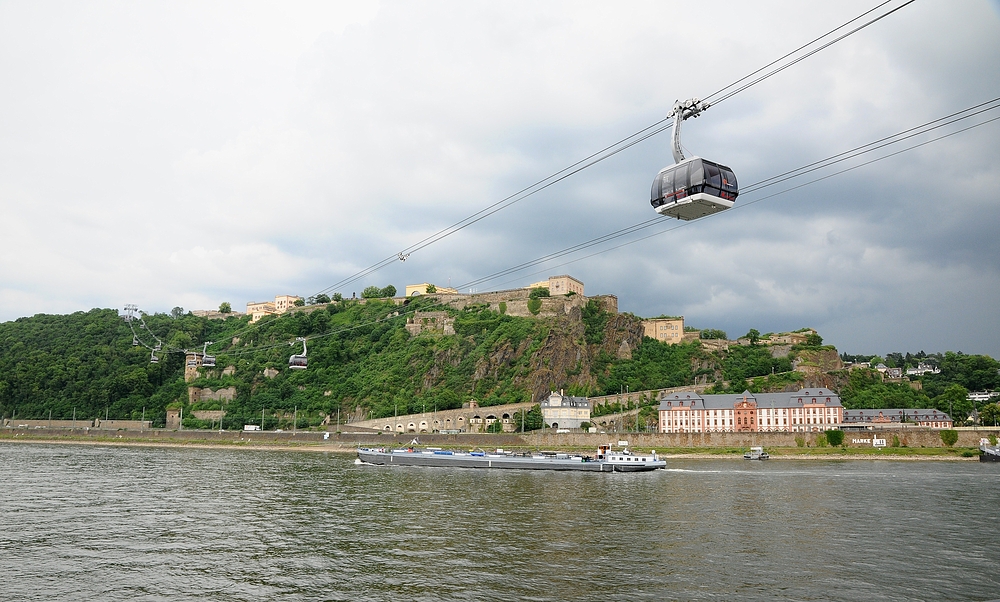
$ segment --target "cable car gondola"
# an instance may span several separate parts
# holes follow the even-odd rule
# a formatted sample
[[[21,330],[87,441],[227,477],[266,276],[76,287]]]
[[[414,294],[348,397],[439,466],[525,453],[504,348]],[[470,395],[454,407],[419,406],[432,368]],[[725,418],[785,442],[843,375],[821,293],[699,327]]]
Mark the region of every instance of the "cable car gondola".
[[[302,342],[303,346],[303,351],[301,355],[295,354],[291,355],[289,359],[289,368],[297,370],[306,369],[308,365],[306,343],[306,339],[302,337],[298,337],[294,340]]]
[[[672,148],[675,165],[663,168],[653,180],[650,202],[656,212],[683,220],[692,220],[732,208],[738,195],[738,184],[734,173],[729,167],[698,157],[685,158],[680,146],[680,125],[683,120],[697,116],[709,106],[695,98],[675,104],[672,114],[674,118]]]
[[[212,342],[205,342],[203,345],[202,361],[201,363],[202,367],[216,367],[216,360],[215,356],[207,355],[206,351],[209,344],[215,344]]]

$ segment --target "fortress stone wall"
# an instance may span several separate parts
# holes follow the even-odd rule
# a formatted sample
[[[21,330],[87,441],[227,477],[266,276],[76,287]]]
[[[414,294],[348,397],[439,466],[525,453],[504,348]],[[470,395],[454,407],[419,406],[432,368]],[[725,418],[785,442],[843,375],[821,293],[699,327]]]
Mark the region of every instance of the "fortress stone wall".
[[[522,403],[481,407],[476,405],[459,409],[443,410],[369,420],[352,421],[347,425],[341,425],[342,430],[348,427],[358,427],[370,429],[374,431],[392,433],[426,433],[443,430],[457,430],[467,433],[485,432],[486,428],[494,422],[501,421],[504,432],[514,432],[514,415],[520,411],[528,412],[535,403],[530,402]]]

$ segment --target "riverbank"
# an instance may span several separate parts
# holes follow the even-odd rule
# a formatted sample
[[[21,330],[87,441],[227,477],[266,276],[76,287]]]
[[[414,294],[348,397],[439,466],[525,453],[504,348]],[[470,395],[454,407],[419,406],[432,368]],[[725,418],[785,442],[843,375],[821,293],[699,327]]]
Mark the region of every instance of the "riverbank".
[[[303,451],[354,455],[359,446],[406,446],[411,439],[351,434],[329,434],[328,438],[323,437],[324,433],[212,432],[189,431],[183,433],[172,431],[169,437],[164,437],[162,431],[65,433],[16,431],[0,433],[0,443],[138,447],[163,447],[201,449],[243,449],[265,451]],[[979,449],[967,447],[897,447],[875,448],[849,447],[796,447],[767,446],[772,460],[891,460],[914,461],[978,461]],[[589,453],[597,446],[559,445],[548,441],[542,446],[524,441],[479,441],[491,436],[449,436],[450,441],[422,442],[444,448],[460,449],[500,447],[516,451],[547,450]],[[654,448],[663,459],[725,459],[742,460],[746,447],[657,447],[635,446],[636,450],[647,451]]]

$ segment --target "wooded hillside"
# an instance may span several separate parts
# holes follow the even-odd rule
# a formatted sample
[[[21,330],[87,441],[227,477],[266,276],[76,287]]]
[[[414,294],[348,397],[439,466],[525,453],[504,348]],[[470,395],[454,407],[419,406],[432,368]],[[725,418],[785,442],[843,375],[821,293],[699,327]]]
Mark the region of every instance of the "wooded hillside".
[[[327,416],[381,416],[459,407],[473,397],[483,406],[538,399],[550,390],[563,389],[574,395],[596,395],[706,383],[721,391],[795,390],[816,377],[841,390],[846,407],[956,407],[961,387],[999,388],[998,363],[989,356],[941,355],[942,373],[922,377],[924,390],[915,390],[910,383],[885,383],[869,370],[816,375],[791,370],[822,350],[817,346],[798,347],[784,357],[775,357],[765,346],[742,346],[711,353],[695,342],[670,346],[642,336],[641,319],[629,314],[609,314],[595,301],[557,317],[513,317],[477,305],[460,310],[438,306],[430,295],[400,306],[386,300],[345,300],[268,317],[253,325],[245,316],[216,320],[188,315],[153,314],[143,317],[149,329],[165,343],[157,364],[150,363],[150,349],[132,344],[132,331],[116,310],[100,309],[66,315],[40,315],[0,324],[0,413],[1,417],[52,418],[88,418],[137,419],[143,414],[162,426],[168,404],[184,406],[191,426],[202,426],[191,417],[192,410],[226,408],[228,429],[259,420],[264,409],[266,428],[289,427],[293,410],[297,410],[300,428],[317,425]],[[454,321],[454,335],[432,330],[411,336],[405,321],[419,311],[446,312]],[[199,350],[204,341],[218,341],[208,350],[217,356],[216,368],[202,368],[193,382],[184,382],[184,349]],[[188,386],[217,390],[234,387],[234,400],[188,403]],[[294,337],[308,337],[308,370],[288,370],[288,356],[302,350]],[[153,342],[146,332],[139,332],[144,341]]]

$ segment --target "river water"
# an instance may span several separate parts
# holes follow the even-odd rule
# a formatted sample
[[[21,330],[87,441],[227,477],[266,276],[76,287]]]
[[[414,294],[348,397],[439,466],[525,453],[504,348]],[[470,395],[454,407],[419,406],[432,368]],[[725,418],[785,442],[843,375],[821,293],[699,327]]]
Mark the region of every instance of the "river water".
[[[355,465],[353,457],[325,453],[1,443],[0,448],[0,599],[5,600],[764,600],[986,600],[1000,598],[1000,465],[962,462],[670,460],[664,472],[620,474],[536,472]]]

